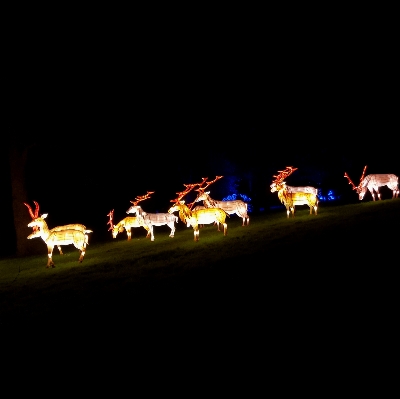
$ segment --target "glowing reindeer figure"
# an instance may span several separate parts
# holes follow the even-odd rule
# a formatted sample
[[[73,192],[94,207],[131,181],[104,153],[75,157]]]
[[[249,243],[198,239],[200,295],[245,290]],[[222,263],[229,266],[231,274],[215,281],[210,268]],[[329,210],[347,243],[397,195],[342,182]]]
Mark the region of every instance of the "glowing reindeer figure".
[[[379,191],[379,187],[387,186],[393,192],[392,199],[398,197],[399,193],[399,187],[398,176],[391,174],[372,174],[365,176],[365,172],[368,165],[366,165],[361,176],[359,185],[355,186],[346,172],[345,171],[344,177],[346,177],[354,190],[358,193],[359,197],[359,201],[363,199],[368,190],[371,194],[374,202],[376,200],[375,195],[377,195],[379,201],[381,199],[381,195]]]
[[[125,212],[128,214],[136,214],[137,218],[141,220],[143,224],[149,227],[149,232],[147,237],[151,236],[151,241],[154,241],[154,235],[153,226],[158,226],[167,225],[171,230],[169,237],[173,238],[176,229],[175,227],[175,223],[178,222],[178,217],[169,213],[148,213],[143,211],[141,207],[138,203],[150,197],[154,192],[150,192],[148,191],[146,195],[142,196],[138,196],[135,201],[130,201],[133,205]]]
[[[284,180],[287,177],[294,172],[297,168],[290,167],[286,167],[285,171],[279,171],[279,176],[272,176],[276,178],[270,186],[271,192],[278,192],[278,197],[281,202],[285,205],[287,212],[287,217],[290,218],[290,212],[294,217],[295,205],[308,205],[310,209],[310,214],[312,214],[312,209],[317,216],[318,199],[316,193],[302,192],[294,192],[288,189]]]
[[[92,230],[86,229],[86,226],[82,224],[67,224],[69,225],[64,225],[55,227],[50,231],[57,231],[71,229],[75,230],[79,230],[86,234],[86,244],[88,245],[88,236],[87,234],[93,232]],[[39,204],[35,201],[33,201],[35,205],[35,211],[33,211],[30,205],[26,203],[23,204],[28,208],[29,213],[33,220],[37,218],[39,213]],[[61,245],[57,245],[60,255],[64,255],[62,251]],[[34,233],[38,228],[35,225],[33,228]]]
[[[170,201],[176,203],[167,212],[172,213],[178,211],[181,221],[189,227],[192,226],[194,231],[194,241],[199,241],[199,225],[217,223],[219,232],[220,223],[223,227],[224,236],[227,236],[227,225],[225,221],[226,216],[230,217],[222,208],[208,208],[192,211],[182,198],[198,184],[192,184],[190,185],[184,185],[188,188],[185,191],[178,193],[178,198]]]
[[[63,226],[59,226],[56,228],[50,230],[45,220],[44,220],[49,214],[44,214],[40,216],[35,216],[28,226],[33,228],[33,232],[26,238],[30,239],[38,237],[41,237],[46,244],[48,249],[48,257],[47,268],[55,267],[52,259],[52,255],[54,246],[68,245],[72,244],[80,251],[79,262],[83,261],[88,243],[88,236],[85,232],[92,232],[88,230],[84,231],[70,228],[63,228]],[[38,205],[35,201],[38,210]]]
[[[131,229],[141,227],[145,228],[147,232],[146,238],[150,236],[150,228],[144,224],[143,220],[137,217],[127,217],[123,219],[116,225],[113,224],[113,220],[114,210],[113,210],[106,216],[109,216],[109,221],[106,223],[110,225],[109,231],[111,229],[113,238],[117,237],[118,233],[122,233],[125,228],[127,235],[127,240],[131,240],[132,232],[131,234]]]
[[[246,203],[241,200],[235,200],[221,201],[215,200],[210,197],[210,191],[204,191],[207,187],[219,179],[224,176],[217,176],[213,181],[207,182],[207,178],[203,179],[203,183],[208,183],[205,187],[200,186],[196,191],[200,192],[194,202],[203,201],[203,205],[207,208],[220,208],[226,211],[230,215],[235,214],[242,218],[242,226],[245,226],[249,224],[249,217],[247,211],[248,207]]]

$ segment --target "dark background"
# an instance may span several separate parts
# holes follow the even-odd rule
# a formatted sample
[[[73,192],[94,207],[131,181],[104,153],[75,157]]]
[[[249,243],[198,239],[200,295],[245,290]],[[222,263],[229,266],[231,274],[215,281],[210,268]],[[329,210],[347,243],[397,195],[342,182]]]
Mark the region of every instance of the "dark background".
[[[172,28],[161,35],[119,40],[100,33],[91,41],[88,36],[72,40],[67,36],[38,42],[25,38],[20,48],[7,57],[6,79],[9,84],[1,127],[3,140],[10,137],[23,141],[34,140],[36,145],[29,153],[26,181],[30,200],[40,202],[40,213],[48,213],[49,228],[60,224],[81,223],[94,230],[93,239],[111,239],[107,224],[109,211],[114,208],[116,222],[122,219],[135,197],[154,191],[151,198],[141,203],[144,211],[165,213],[185,183],[198,183],[205,176],[212,180],[219,174],[225,177],[210,187],[212,198],[221,199],[232,193],[232,180],[238,192],[250,197],[254,213],[280,204],[276,194],[268,191],[274,174],[288,166],[299,168],[286,182],[291,185],[312,185],[324,191],[334,190],[341,202],[359,200],[343,175],[346,171],[357,185],[364,166],[368,164],[367,173],[393,173],[400,176],[398,156],[398,62],[392,25],[361,18],[336,20],[323,16],[317,21],[297,20],[295,26],[288,21],[281,25],[258,24],[246,29],[239,24],[187,33]],[[2,205],[8,225],[12,224],[10,184],[6,151],[2,151],[1,171]]]

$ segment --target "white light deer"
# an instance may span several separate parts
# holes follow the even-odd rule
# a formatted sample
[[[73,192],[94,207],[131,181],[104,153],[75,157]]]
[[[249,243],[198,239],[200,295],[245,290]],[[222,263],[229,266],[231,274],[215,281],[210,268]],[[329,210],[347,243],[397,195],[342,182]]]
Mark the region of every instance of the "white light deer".
[[[288,191],[293,192],[299,192],[315,194],[317,197],[318,195],[318,189],[314,187],[310,186],[290,186],[286,185]]]
[[[116,225],[113,224],[113,220],[114,210],[113,210],[106,216],[109,216],[109,221],[106,223],[110,225],[109,231],[111,229],[113,238],[117,237],[118,233],[122,233],[125,228],[127,235],[127,240],[131,240],[132,233],[131,230],[133,228],[143,227],[147,232],[146,238],[150,236],[150,228],[146,225],[144,223],[142,219],[137,217],[126,217],[123,219]]]
[[[75,230],[79,230],[85,233],[87,241],[86,244],[88,244],[88,235],[86,234],[93,232],[92,230],[88,230],[85,225],[81,224],[67,224],[69,225],[64,225],[55,227],[50,230],[52,231],[56,231],[72,229]],[[33,201],[35,205],[35,211],[33,211],[30,205],[26,203],[23,204],[28,208],[29,213],[33,220],[37,218],[39,215],[39,204],[35,201]],[[60,255],[64,255],[64,254],[60,245],[57,245]],[[34,233],[38,228],[35,225],[33,228]]]
[[[230,217],[222,208],[208,208],[192,211],[182,198],[198,184],[192,184],[190,185],[184,185],[188,188],[185,191],[178,193],[178,198],[170,201],[176,203],[167,212],[172,213],[178,211],[181,221],[187,225],[187,227],[192,226],[194,231],[194,241],[199,241],[199,225],[216,223],[218,227],[218,231],[220,230],[219,225],[223,226],[224,237],[227,235],[227,231],[226,216]]]
[[[392,199],[398,197],[399,193],[399,180],[397,175],[391,174],[371,174],[364,177],[367,166],[366,164],[361,177],[359,185],[357,186],[353,183],[347,173],[345,171],[344,177],[346,177],[354,190],[358,193],[359,197],[359,201],[363,199],[368,190],[371,194],[374,202],[376,200],[375,195],[381,200],[381,195],[379,191],[379,187],[387,186],[392,192]]]
[[[286,167],[285,171],[279,171],[279,176],[272,176],[276,178],[270,186],[271,192],[278,192],[278,197],[281,202],[285,205],[287,213],[287,217],[290,218],[290,212],[294,217],[295,207],[297,205],[308,205],[310,209],[310,215],[314,209],[314,212],[317,216],[318,199],[316,193],[302,192],[294,192],[287,189],[286,183],[284,179],[294,172],[297,168],[290,167]]]
[[[33,233],[26,237],[29,239],[41,237],[47,246],[48,254],[47,268],[55,268],[52,256],[54,246],[68,245],[72,244],[80,251],[79,262],[83,261],[88,243],[88,235],[85,233],[92,232],[89,230],[83,230],[85,231],[69,228],[62,228],[62,226],[57,226],[59,227],[50,230],[45,220],[44,220],[49,214],[44,214],[40,216],[35,216],[28,226],[33,228]],[[37,211],[39,207],[36,201]],[[27,205],[29,207],[26,203],[23,204]]]
[[[234,200],[220,201],[210,198],[210,191],[205,191],[206,188],[217,180],[224,176],[217,176],[213,181],[207,182],[207,178],[203,178],[203,182],[208,184],[204,187],[200,186],[196,191],[200,192],[194,202],[203,201],[203,205],[207,208],[220,208],[226,211],[230,215],[235,214],[242,218],[242,226],[249,225],[249,217],[247,211],[248,207],[246,203],[241,200]]]
[[[178,222],[178,217],[169,213],[148,213],[143,211],[141,207],[138,203],[150,197],[154,192],[150,192],[148,191],[146,195],[142,196],[138,196],[135,201],[130,201],[133,205],[125,212],[128,214],[136,214],[137,217],[142,219],[144,224],[149,227],[150,230],[148,236],[150,235],[152,241],[154,241],[154,231],[153,226],[158,226],[167,225],[171,230],[169,237],[173,238],[176,229],[175,227],[175,223]]]

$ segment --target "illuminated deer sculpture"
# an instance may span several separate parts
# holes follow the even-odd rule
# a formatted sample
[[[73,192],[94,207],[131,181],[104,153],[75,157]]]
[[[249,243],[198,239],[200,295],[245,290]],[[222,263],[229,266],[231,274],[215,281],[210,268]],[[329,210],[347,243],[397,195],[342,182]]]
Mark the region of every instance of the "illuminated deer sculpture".
[[[64,225],[55,227],[50,231],[56,231],[72,229],[75,230],[79,230],[85,233],[86,234],[93,232],[92,230],[88,230],[85,225],[81,224],[67,224],[69,225]],[[23,204],[28,208],[30,216],[31,216],[33,220],[37,218],[38,217],[39,209],[39,204],[35,201],[33,201],[35,205],[35,211],[32,211],[32,209],[30,205],[26,203]],[[57,245],[60,255],[64,255],[62,251],[61,245]],[[33,227],[33,231],[37,231],[37,227]],[[87,238],[87,245],[88,243],[88,236],[86,236]]]
[[[185,223],[188,227],[192,226],[194,233],[194,241],[199,241],[199,225],[216,223],[218,227],[218,231],[220,231],[220,223],[223,227],[224,236],[227,236],[227,231],[226,216],[229,216],[226,211],[220,208],[208,208],[196,210],[191,210],[189,206],[185,204],[185,201],[181,199],[198,184],[193,184],[189,185],[186,185],[186,190],[182,192],[178,193],[178,198],[170,201],[175,203],[167,212],[172,213],[178,211],[179,213],[179,217],[183,223]],[[192,207],[193,203],[188,205]]]
[[[131,240],[132,233],[131,230],[133,228],[143,227],[147,232],[146,238],[150,236],[150,228],[146,225],[144,223],[142,219],[137,217],[127,217],[123,219],[116,225],[113,224],[113,220],[114,210],[113,210],[106,216],[109,216],[109,221],[106,223],[110,225],[109,231],[111,229],[113,238],[117,237],[118,233],[122,233],[125,228],[127,235],[127,240]]]
[[[47,268],[55,267],[52,259],[52,255],[54,246],[57,246],[62,254],[60,247],[62,245],[68,245],[72,244],[80,251],[79,262],[83,261],[88,243],[88,233],[93,232],[90,230],[82,229],[82,225],[71,225],[59,226],[50,230],[45,220],[48,214],[44,214],[38,217],[39,207],[38,203],[34,201],[36,208],[35,212],[33,212],[28,204],[24,203],[28,208],[33,219],[27,226],[33,228],[33,232],[26,238],[30,239],[38,237],[41,237],[46,244],[48,249],[48,257]]]
[[[178,222],[178,217],[169,213],[148,213],[143,211],[141,207],[138,203],[150,197],[154,192],[150,192],[148,191],[146,195],[136,197],[135,201],[130,201],[133,205],[125,212],[128,214],[136,214],[137,217],[142,220],[144,225],[146,225],[150,229],[147,237],[151,236],[151,241],[154,241],[154,231],[153,226],[158,226],[167,225],[171,230],[169,237],[173,238],[176,229],[175,227],[175,223]]]
[[[204,187],[200,186],[196,191],[200,192],[194,202],[203,201],[203,205],[207,208],[220,208],[226,211],[230,215],[235,214],[242,218],[242,226],[245,226],[249,224],[249,217],[247,211],[248,207],[246,203],[241,200],[233,200],[221,201],[215,200],[210,197],[210,191],[205,191],[206,188],[217,180],[224,176],[217,176],[213,181],[209,182],[203,180],[203,182],[208,184]]]
[[[359,200],[363,199],[368,190],[371,194],[374,202],[376,200],[375,195],[381,200],[381,195],[379,191],[379,187],[387,186],[392,192],[392,199],[398,197],[399,193],[399,187],[398,176],[391,174],[370,174],[365,177],[365,173],[367,166],[366,164],[361,177],[359,185],[357,186],[353,183],[347,173],[345,171],[344,177],[346,177],[354,190],[359,194]]]
[[[271,192],[278,192],[278,197],[282,204],[284,204],[286,208],[288,219],[290,216],[290,212],[294,217],[295,207],[297,205],[308,205],[310,209],[310,215],[314,209],[315,216],[317,214],[318,200],[316,193],[300,192],[294,192],[288,189],[284,180],[287,177],[294,172],[298,168],[288,167],[283,171],[279,171],[279,176],[272,176],[276,178],[270,186]]]

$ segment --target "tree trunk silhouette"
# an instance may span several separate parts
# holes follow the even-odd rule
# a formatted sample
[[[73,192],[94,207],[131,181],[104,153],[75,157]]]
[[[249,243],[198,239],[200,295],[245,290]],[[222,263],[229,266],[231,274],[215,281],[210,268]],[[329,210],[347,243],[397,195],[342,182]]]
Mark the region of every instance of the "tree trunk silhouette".
[[[16,251],[15,256],[23,256],[40,253],[39,249],[42,249],[36,240],[31,241],[26,238],[31,233],[32,229],[28,228],[27,225],[31,220],[28,210],[24,204],[25,202],[30,204],[33,201],[29,201],[26,186],[26,168],[28,156],[29,146],[11,145],[8,150],[11,183],[12,205],[15,233]]]

